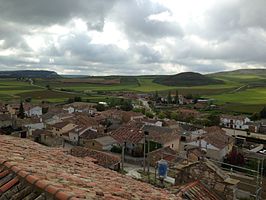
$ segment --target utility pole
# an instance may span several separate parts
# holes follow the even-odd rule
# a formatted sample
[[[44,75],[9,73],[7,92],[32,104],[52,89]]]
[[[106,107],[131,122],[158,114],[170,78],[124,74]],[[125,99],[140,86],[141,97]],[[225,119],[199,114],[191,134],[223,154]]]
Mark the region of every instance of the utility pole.
[[[145,174],[146,168],[146,135],[144,131],[144,147],[143,160],[143,170]]]
[[[121,167],[123,172],[124,168],[124,162],[125,154],[125,150],[126,142],[124,142],[122,146],[122,156],[121,154],[122,165]]]
[[[146,138],[149,134],[149,132],[148,131],[144,131],[144,150],[143,165],[144,169],[143,170],[145,174],[146,171],[146,142],[147,138]],[[148,148],[148,153],[149,151],[149,146]]]
[[[148,150],[147,154],[148,152],[147,157],[148,163],[147,161],[148,167],[147,172],[148,170],[148,180],[150,183],[150,154],[149,156],[150,148],[150,140],[148,139],[147,143],[148,141]]]

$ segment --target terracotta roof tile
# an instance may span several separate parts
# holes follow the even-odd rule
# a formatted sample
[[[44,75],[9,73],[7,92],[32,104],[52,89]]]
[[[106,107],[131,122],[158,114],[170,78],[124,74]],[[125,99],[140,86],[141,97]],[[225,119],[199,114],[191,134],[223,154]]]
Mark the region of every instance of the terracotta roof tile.
[[[137,181],[108,169],[102,167],[94,163],[95,160],[88,157],[85,159],[78,158],[70,155],[67,155],[63,149],[51,148],[38,144],[26,139],[22,139],[8,136],[0,136],[0,163],[0,167],[4,166],[12,175],[12,179],[16,177],[20,178],[25,176],[27,181],[20,193],[13,195],[13,198],[20,199],[24,198],[23,195],[31,195],[33,190],[31,182],[40,189],[39,197],[42,194],[44,190],[54,194],[59,198],[64,199],[70,198],[70,197],[82,199],[160,199],[164,200],[171,199],[177,199],[177,197],[162,189],[157,189],[150,185],[142,182]],[[0,172],[2,176],[7,173],[2,170]],[[15,174],[11,169],[15,170],[19,173]]]

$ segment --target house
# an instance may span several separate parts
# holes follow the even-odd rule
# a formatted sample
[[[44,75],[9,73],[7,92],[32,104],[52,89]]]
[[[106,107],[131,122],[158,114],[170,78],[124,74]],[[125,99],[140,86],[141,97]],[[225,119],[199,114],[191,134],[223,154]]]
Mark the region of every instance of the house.
[[[114,138],[118,142],[120,146],[125,146],[125,152],[130,155],[135,156],[143,156],[144,133],[142,130],[143,124],[135,121],[132,121],[122,126],[116,130],[110,133],[110,136]]]
[[[113,137],[109,136],[102,136],[104,137],[100,137],[87,141],[86,146],[86,147],[97,150],[101,150],[110,151],[114,145],[118,145],[118,143]]]
[[[12,126],[13,125],[12,121],[13,121],[11,116],[9,115],[11,114],[0,114],[0,128],[5,127]]]
[[[177,151],[179,151],[179,147],[180,137],[178,133],[178,129],[174,129],[166,127],[161,127],[146,125],[144,125],[142,129],[143,132],[148,132],[147,140],[150,142],[154,143],[156,150],[158,146],[165,147],[169,147],[174,150]]]
[[[207,132],[203,130],[201,126],[198,126],[186,124],[180,124],[180,133],[179,131],[180,135],[181,139],[180,138],[181,143],[184,142],[188,142],[193,141],[200,137],[205,133]]]
[[[220,118],[220,125],[224,127],[233,129],[248,130],[249,128],[248,124],[247,123],[252,121],[247,117],[245,116],[239,116],[225,115],[221,115]]]
[[[57,123],[53,125],[51,125],[51,132],[55,135],[60,137],[64,134],[62,133],[66,133],[70,131],[71,130],[72,130],[77,127],[77,125],[69,122],[67,121],[62,121],[64,122]]]
[[[107,110],[100,113],[98,113],[106,119],[113,120],[119,120],[123,123],[127,123],[132,120],[141,119],[145,118],[143,117],[145,116],[141,113],[139,113],[131,111],[124,111],[116,109],[109,109],[111,110]]]
[[[14,115],[18,114],[19,108],[20,108],[20,104],[8,104],[6,107],[7,111],[12,115]]]
[[[1,104],[0,105],[0,114],[8,114],[9,113],[5,105]]]
[[[75,112],[75,108],[71,106],[67,106],[69,107],[64,107],[63,110],[66,111],[67,111],[67,113],[71,114]]]
[[[63,133],[62,136],[64,139],[66,141],[70,143],[75,145],[79,145],[80,143],[80,135],[81,135],[86,131],[90,129],[90,127],[84,127],[76,126],[76,127],[68,131]]]
[[[188,150],[192,148],[198,147],[204,151],[206,152],[206,157],[209,158],[222,161],[226,154],[227,154],[231,151],[234,144],[234,142],[233,138],[227,135],[225,131],[218,127],[215,126],[202,129],[206,132],[202,136],[198,138],[194,141],[186,143],[184,146],[184,150]]]
[[[149,153],[148,154],[149,159],[150,161],[150,165],[154,167],[156,166],[158,161],[162,159],[166,160],[170,164],[175,162],[179,159],[178,158],[177,152],[172,149],[168,146],[167,147],[163,147],[155,150]]]
[[[221,200],[221,198],[217,196],[216,195],[213,191],[209,189],[203,184],[198,180],[194,181],[193,181],[184,185],[179,188],[179,192],[178,192],[177,196],[183,199],[190,200],[197,200],[200,198],[211,200]]]
[[[44,123],[43,123],[41,118],[35,117],[31,117],[33,118],[28,118],[21,120],[22,119],[17,119],[17,124],[21,124],[21,126],[26,128],[27,130],[28,136],[31,136],[32,135],[32,131],[39,129],[44,129],[46,127]]]
[[[150,151],[163,147],[168,147],[168,146],[174,150],[178,151],[179,147],[179,142],[180,138],[178,134],[176,129],[167,128],[167,127],[150,126],[145,124],[138,121],[131,121],[127,124],[122,126],[109,134],[116,140],[117,140],[120,146],[125,146],[126,153],[135,156],[143,156],[144,140],[145,132],[148,132],[148,135],[146,137],[146,141],[150,141],[149,142],[151,148]]]
[[[140,120],[146,125],[155,126],[163,127],[161,126],[163,126],[163,122],[158,120],[146,118]]]
[[[32,140],[41,144],[43,144],[50,147],[62,147],[64,143],[62,137],[55,136],[51,131],[43,129],[37,129],[32,131],[32,135],[31,138]]]
[[[93,129],[89,129],[87,130],[80,135],[79,140],[81,141],[79,141],[81,146],[87,147],[91,145],[90,144],[91,140],[101,137],[106,136],[106,134],[100,132],[96,132],[98,131]]]
[[[121,157],[116,155],[111,154],[106,152],[98,151],[93,149],[81,147],[75,147],[70,150],[70,154],[77,157],[83,157],[81,158],[89,157],[94,158],[99,165],[113,170],[118,171],[120,170]]]
[[[54,111],[51,111],[41,116],[41,119],[42,117],[44,123],[47,124],[52,125],[57,123],[62,122],[65,120],[73,118],[74,115],[72,114],[61,112],[57,110],[52,110]]]
[[[33,106],[25,105],[24,108],[25,114],[27,117],[38,116],[38,117],[42,115],[42,107],[38,106]]]
[[[174,167],[176,174],[175,185],[183,185],[179,190],[178,196],[182,197],[182,199],[187,199],[194,200],[199,199],[222,200],[232,200],[237,199],[236,194],[238,183],[241,181],[231,178],[229,174],[224,171],[212,162],[206,159],[194,162],[189,162],[185,161],[179,164]]]
[[[75,103],[68,104],[63,107],[63,110],[67,111],[70,114],[75,112],[80,113],[86,113],[90,115],[94,115],[95,114],[97,110],[94,108],[97,104],[81,102],[73,102]]]

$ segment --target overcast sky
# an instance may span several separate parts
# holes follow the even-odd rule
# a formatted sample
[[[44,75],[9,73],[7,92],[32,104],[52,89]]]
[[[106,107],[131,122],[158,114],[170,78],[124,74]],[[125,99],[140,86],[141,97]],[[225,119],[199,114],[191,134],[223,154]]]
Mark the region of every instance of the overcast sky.
[[[107,75],[116,74],[173,74],[186,71],[193,71],[205,73],[243,68],[266,68],[266,0],[134,0],[0,0],[0,70],[42,69],[55,71],[61,74]]]

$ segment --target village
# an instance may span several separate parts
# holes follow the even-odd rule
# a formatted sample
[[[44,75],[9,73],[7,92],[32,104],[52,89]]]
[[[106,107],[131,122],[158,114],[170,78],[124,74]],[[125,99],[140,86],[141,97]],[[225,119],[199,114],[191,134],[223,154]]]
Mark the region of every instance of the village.
[[[54,148],[64,148],[71,156],[95,159],[100,166],[116,171],[160,188],[164,188],[181,197],[196,200],[195,195],[207,196],[211,199],[258,199],[265,198],[265,174],[266,142],[266,120],[261,119],[253,122],[249,116],[224,114],[219,115],[207,114],[201,110],[215,110],[217,106],[207,99],[197,99],[187,98],[177,93],[173,95],[169,94],[165,97],[160,97],[157,93],[153,95],[144,95],[120,94],[120,97],[131,99],[131,101],[123,100],[121,105],[117,104],[111,105],[107,102],[89,103],[80,101],[61,104],[50,104],[46,103],[36,104],[28,102],[2,103],[0,107],[0,135],[6,135],[19,138],[26,138],[43,145]],[[167,163],[167,173],[162,179],[158,173],[158,165],[163,162]]]

